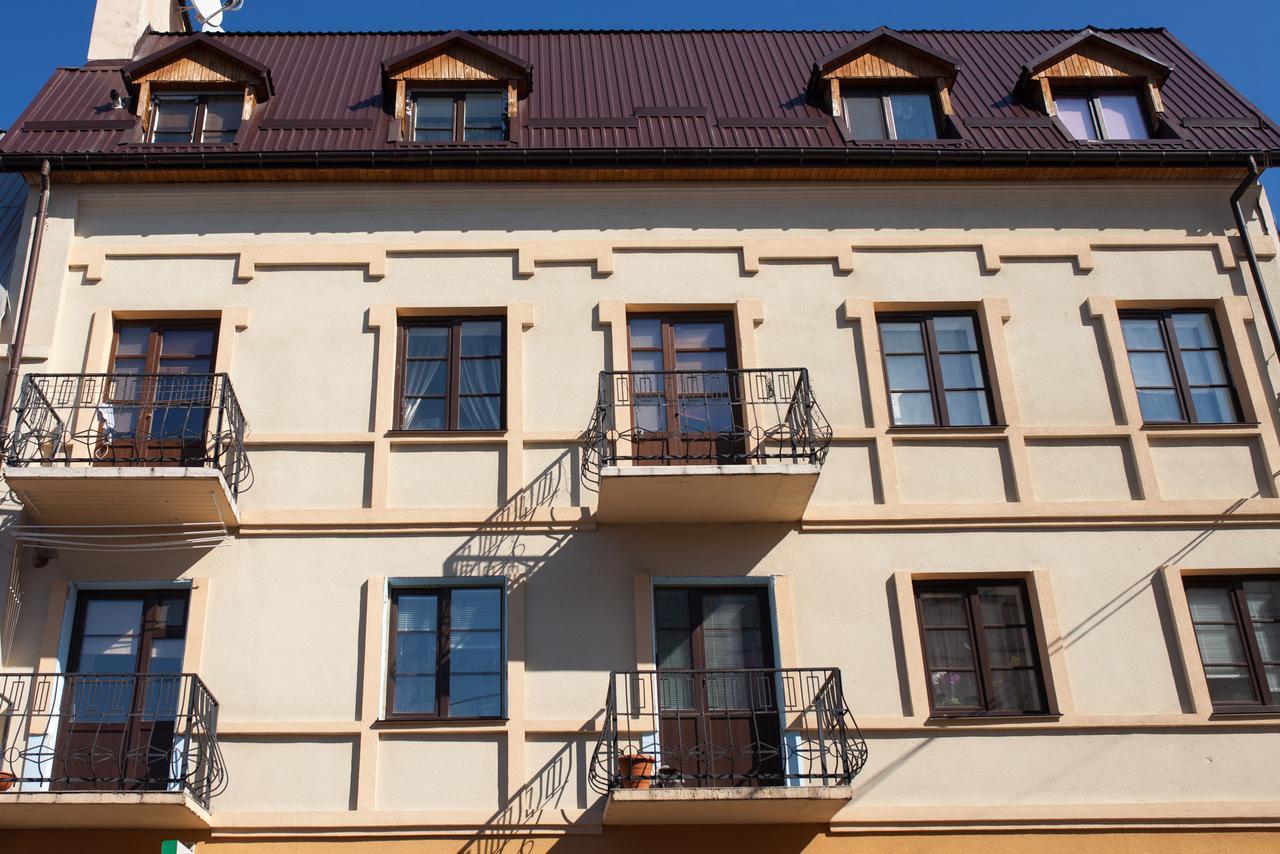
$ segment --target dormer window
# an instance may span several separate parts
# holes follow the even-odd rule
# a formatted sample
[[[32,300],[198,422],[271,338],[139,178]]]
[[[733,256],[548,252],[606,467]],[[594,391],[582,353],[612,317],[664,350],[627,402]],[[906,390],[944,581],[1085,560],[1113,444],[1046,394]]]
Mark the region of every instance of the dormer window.
[[[1125,140],[1146,139],[1150,137],[1143,101],[1138,92],[1130,90],[1069,90],[1053,93],[1059,117],[1076,140]]]
[[[245,105],[243,92],[213,93],[171,93],[157,94],[153,99],[149,125],[152,129],[150,141],[156,143],[184,144],[188,143],[225,144],[233,143],[240,126]]]
[[[507,105],[505,91],[483,90],[470,90],[457,92],[419,91],[412,94],[412,114],[413,142],[450,142],[499,141],[507,139]]]
[[[842,89],[844,114],[854,140],[904,140],[937,139],[938,127],[933,94],[928,89],[916,88],[873,89],[844,85]]]

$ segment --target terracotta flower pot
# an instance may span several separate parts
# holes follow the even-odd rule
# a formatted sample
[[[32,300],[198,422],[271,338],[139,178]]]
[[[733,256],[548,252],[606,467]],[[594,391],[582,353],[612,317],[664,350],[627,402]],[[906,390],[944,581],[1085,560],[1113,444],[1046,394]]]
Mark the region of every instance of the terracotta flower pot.
[[[9,772],[0,772],[0,793],[9,791],[13,786],[16,780],[16,776]]]
[[[619,757],[619,771],[621,779],[621,787],[630,789],[649,789],[656,760],[651,756],[643,754],[630,754]]]

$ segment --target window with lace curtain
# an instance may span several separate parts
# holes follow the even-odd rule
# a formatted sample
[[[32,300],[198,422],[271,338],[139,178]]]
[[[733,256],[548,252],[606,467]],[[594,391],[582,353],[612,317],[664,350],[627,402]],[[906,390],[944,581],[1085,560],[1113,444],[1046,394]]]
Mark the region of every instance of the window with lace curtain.
[[[499,317],[443,318],[405,319],[401,320],[399,337],[398,396],[399,402],[396,429],[404,431],[440,432],[445,431],[497,431],[505,428],[505,320]]]

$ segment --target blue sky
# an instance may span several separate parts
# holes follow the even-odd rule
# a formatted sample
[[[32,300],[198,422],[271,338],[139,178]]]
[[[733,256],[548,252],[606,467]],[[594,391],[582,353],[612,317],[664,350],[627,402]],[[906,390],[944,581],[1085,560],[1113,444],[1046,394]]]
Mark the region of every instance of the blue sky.
[[[446,5],[415,0],[246,0],[244,9],[227,17],[228,30],[410,30],[561,27],[744,28],[868,29],[881,25],[897,28],[953,28],[980,29],[1166,26],[1273,119],[1280,119],[1280,2],[1272,0],[1241,5],[1173,0],[1165,3],[1091,0],[1055,5],[1005,1],[967,3],[960,0],[909,0],[893,3],[800,3],[756,0],[649,0],[639,3],[537,2],[501,0]],[[0,128],[10,126],[56,65],[74,65],[83,62],[95,0],[6,0],[0,26]],[[1280,195],[1280,174],[1268,181],[1271,196]]]

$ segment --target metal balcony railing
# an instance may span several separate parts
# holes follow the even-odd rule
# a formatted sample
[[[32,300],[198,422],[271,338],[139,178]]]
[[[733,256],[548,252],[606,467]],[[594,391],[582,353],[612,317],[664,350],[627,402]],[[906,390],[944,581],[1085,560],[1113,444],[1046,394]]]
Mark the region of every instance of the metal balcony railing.
[[[250,484],[251,472],[244,448],[245,420],[227,374],[116,374],[54,374],[28,375],[24,380],[5,454],[7,465],[183,466],[220,469],[233,496]]]
[[[0,804],[5,795],[39,792],[185,792],[204,807],[226,786],[226,774],[217,739],[218,704],[199,677],[189,674],[0,674]]]
[[[600,467],[627,463],[639,465],[822,463],[832,437],[831,427],[814,398],[807,368],[709,370],[705,371],[607,372],[600,373],[597,404],[585,437],[584,466],[596,475]]]
[[[810,786],[848,785],[863,767],[868,748],[844,700],[839,669],[673,670],[612,672],[601,734],[592,758],[589,779],[602,795],[619,788]]]

